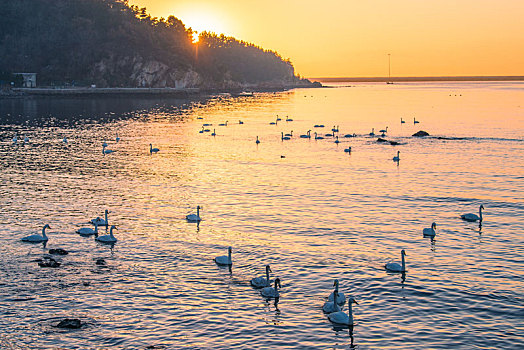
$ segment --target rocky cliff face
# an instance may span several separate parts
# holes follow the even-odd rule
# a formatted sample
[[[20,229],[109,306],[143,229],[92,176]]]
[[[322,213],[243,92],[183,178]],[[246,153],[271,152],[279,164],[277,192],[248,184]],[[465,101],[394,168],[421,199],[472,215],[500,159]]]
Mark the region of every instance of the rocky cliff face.
[[[128,57],[120,58],[113,57],[99,61],[91,71],[90,76],[94,84],[101,87],[116,87],[120,86],[131,87],[163,87],[192,88],[201,86],[203,81],[199,74],[190,68],[186,69],[180,69],[170,68],[165,64],[155,60],[145,60],[140,57]]]
[[[201,75],[190,67],[173,68],[161,62],[152,59],[146,60],[139,56],[133,57],[111,57],[98,62],[93,68],[90,73],[90,83],[95,84],[99,87],[143,87],[160,88],[164,87],[187,88],[197,88],[213,90],[228,90],[286,88],[298,86],[311,86],[311,82],[306,79],[299,79],[295,77],[293,67],[290,65],[288,78],[275,81],[269,81],[253,84],[249,84],[243,83],[233,80],[230,73],[226,72],[220,81],[213,81],[204,79]]]

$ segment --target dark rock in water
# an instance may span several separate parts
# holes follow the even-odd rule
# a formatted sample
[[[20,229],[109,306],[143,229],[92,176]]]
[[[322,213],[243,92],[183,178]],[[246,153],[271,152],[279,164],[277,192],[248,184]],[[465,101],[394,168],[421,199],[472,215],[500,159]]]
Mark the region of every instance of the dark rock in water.
[[[56,248],[58,249],[49,249],[49,254],[58,255],[67,255],[68,253],[67,251],[61,248]]]
[[[377,142],[382,143],[389,143],[391,145],[400,145],[400,143],[396,141],[390,141],[382,138],[378,138],[377,141]]]
[[[84,282],[83,283],[84,286],[89,286],[90,284],[90,282],[86,281]]]
[[[106,265],[106,263],[104,259],[100,258],[96,260],[95,264],[98,265]]]
[[[56,268],[60,266],[61,264],[54,259],[50,257],[44,257],[44,259],[37,264],[41,267],[47,267]]]
[[[78,329],[82,327],[82,322],[78,319],[65,319],[61,321],[54,327],[62,328],[73,329]]]
[[[422,137],[429,136],[429,133],[426,132],[422,130],[419,131],[412,135],[414,137]]]

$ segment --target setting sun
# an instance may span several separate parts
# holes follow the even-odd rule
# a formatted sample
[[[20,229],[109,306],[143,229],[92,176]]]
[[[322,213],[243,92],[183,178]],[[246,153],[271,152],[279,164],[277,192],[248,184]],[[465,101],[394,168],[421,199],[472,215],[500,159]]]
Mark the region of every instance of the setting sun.
[[[199,39],[199,33],[195,31],[192,34],[192,42],[194,43],[198,43]]]

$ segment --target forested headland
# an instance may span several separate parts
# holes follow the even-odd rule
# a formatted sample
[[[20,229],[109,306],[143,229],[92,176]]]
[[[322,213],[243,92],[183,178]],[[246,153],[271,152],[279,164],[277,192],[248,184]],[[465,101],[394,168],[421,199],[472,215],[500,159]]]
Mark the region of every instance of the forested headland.
[[[234,38],[207,32],[200,33],[198,43],[192,43],[193,31],[173,15],[166,18],[151,17],[145,8],[139,8],[128,4],[127,0],[3,0],[0,24],[0,79],[16,72],[27,72],[38,73],[38,86],[63,85],[88,86],[95,84],[100,87],[195,87],[207,89],[229,89],[249,87],[273,87],[311,84],[295,74],[292,63],[277,53]]]

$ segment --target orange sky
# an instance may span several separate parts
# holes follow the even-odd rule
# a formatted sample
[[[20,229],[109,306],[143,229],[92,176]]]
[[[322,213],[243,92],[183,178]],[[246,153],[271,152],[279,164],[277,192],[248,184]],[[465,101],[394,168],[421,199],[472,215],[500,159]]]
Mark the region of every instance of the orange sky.
[[[524,0],[302,0],[267,0],[263,1],[241,0],[130,0],[131,4],[146,7],[152,16],[165,17],[172,14],[181,19],[187,26],[197,30],[208,30],[226,34],[278,52],[285,58],[290,58],[299,74],[308,77],[345,77],[388,76],[388,53],[391,53],[391,76],[517,75],[524,75]]]

